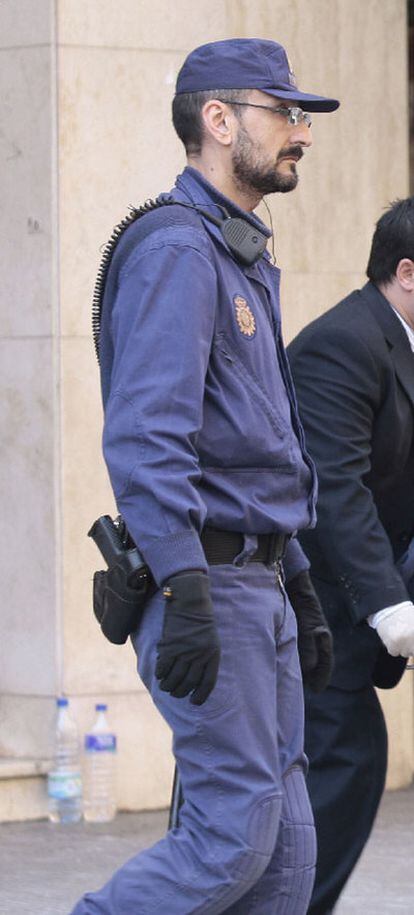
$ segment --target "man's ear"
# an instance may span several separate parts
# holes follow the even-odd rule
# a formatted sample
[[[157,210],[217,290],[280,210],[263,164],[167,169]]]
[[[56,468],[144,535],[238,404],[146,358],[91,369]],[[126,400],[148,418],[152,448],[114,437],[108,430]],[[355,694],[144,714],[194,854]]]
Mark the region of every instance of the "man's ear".
[[[206,102],[201,113],[205,131],[210,137],[223,146],[230,146],[234,137],[234,119],[229,111],[228,106],[215,98]]]
[[[404,258],[397,264],[396,275],[397,279],[404,291],[410,292],[414,291],[414,262],[408,258]]]

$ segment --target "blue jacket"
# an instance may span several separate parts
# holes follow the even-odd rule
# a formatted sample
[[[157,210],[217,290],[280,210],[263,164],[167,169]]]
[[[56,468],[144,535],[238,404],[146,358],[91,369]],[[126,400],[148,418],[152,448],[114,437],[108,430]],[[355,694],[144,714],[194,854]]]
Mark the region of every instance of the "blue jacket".
[[[220,229],[194,211],[172,206],[152,212],[130,226],[117,245],[106,282],[101,325],[101,376],[105,413],[104,452],[116,500],[130,532],[159,583],[182,569],[207,567],[199,536],[203,525],[254,534],[274,532],[291,533],[315,523],[316,473],[305,448],[291,377],[281,337],[279,299],[280,272],[265,253],[254,267],[242,267],[229,252]],[[207,182],[195,169],[186,168],[172,192],[175,199],[209,206],[220,217],[217,203],[269,234],[257,217],[240,210]],[[296,541],[289,545],[286,567],[288,578],[308,565]]]

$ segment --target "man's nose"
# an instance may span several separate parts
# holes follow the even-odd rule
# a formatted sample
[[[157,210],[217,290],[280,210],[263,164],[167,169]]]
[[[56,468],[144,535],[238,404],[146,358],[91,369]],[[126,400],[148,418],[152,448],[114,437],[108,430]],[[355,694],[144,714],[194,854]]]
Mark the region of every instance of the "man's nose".
[[[313,142],[312,130],[304,123],[293,126],[290,134],[289,141],[292,145],[296,144],[305,147],[310,147]]]

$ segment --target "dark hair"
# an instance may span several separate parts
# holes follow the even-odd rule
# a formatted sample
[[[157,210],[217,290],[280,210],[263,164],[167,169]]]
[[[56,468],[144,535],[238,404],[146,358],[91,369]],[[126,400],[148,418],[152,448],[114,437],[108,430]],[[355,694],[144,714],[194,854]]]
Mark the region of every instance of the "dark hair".
[[[414,261],[414,197],[410,197],[403,200],[395,200],[377,222],[372,244],[367,270],[367,276],[376,285],[389,283],[396,274],[398,264],[404,257]]]
[[[183,93],[175,96],[172,105],[172,118],[174,127],[178,136],[183,143],[187,154],[199,154],[202,148],[203,134],[203,127],[201,112],[205,103],[211,99],[217,98],[229,103],[236,100],[244,101],[247,97],[250,90],[242,89],[215,89],[188,93]],[[243,109],[234,106],[236,117],[241,118]]]

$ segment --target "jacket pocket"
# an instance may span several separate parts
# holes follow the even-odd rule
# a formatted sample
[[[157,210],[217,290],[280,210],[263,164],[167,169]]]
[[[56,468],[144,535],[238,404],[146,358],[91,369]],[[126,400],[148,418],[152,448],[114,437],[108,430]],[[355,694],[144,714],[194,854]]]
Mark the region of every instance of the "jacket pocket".
[[[277,357],[269,354],[269,380],[267,388],[255,370],[250,353],[246,364],[235,346],[220,334],[215,339],[209,370],[206,380],[203,427],[196,442],[202,467],[232,468],[285,469],[290,473],[294,468],[294,449],[293,432],[279,407],[278,399],[286,396],[287,410],[291,409],[285,392],[280,390],[284,380],[278,378],[272,359]],[[271,389],[274,384],[275,397],[273,402]]]
[[[243,385],[252,395],[257,406],[264,412],[277,433],[287,432],[289,427],[285,420],[276,408],[275,402],[271,400],[269,393],[266,390],[251,365],[247,365],[237,350],[224,335],[217,336],[216,345],[217,349],[221,355],[232,367],[233,371]],[[282,378],[279,384],[283,384]]]

